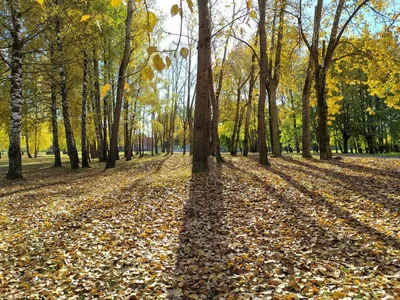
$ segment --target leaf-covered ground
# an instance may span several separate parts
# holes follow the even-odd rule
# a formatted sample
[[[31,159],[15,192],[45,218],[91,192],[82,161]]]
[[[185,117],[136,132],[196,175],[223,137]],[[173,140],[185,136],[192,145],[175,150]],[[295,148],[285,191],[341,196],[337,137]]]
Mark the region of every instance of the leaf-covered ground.
[[[263,168],[257,164],[257,157],[226,157],[227,163],[220,166],[213,163],[209,177],[198,175],[191,178],[190,158],[174,155],[120,162],[115,170],[103,170],[103,164],[93,163],[91,169],[72,171],[67,168],[53,169],[49,158],[25,167],[24,180],[18,183],[4,181],[0,183],[0,299],[96,299],[159,299],[339,299],[343,298],[376,299],[399,299],[400,288],[400,161],[395,159],[349,158],[327,162],[288,157],[271,159],[271,167]],[[6,172],[3,158],[0,173]]]

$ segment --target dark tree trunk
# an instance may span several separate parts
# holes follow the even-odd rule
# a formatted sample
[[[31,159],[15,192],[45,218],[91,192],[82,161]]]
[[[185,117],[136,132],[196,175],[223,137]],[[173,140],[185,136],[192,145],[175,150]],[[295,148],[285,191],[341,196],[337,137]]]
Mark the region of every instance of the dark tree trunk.
[[[330,138],[328,130],[328,108],[326,100],[326,92],[327,94],[326,85],[326,76],[319,74],[325,70],[319,68],[315,71],[319,73],[318,74],[316,78],[316,85],[317,103],[318,125],[317,129],[318,135],[320,155],[320,160],[327,160],[332,159],[332,154],[330,146]]]
[[[81,128],[81,141],[82,163],[82,167],[84,168],[88,168],[89,166],[89,155],[87,143],[86,124],[87,107],[88,85],[88,70],[89,60],[87,51],[84,51],[83,69],[83,73],[82,96],[82,105]]]
[[[6,178],[12,180],[22,178],[22,164],[20,144],[21,140],[22,98],[22,51],[23,45],[21,33],[22,33],[22,16],[20,8],[20,0],[9,0],[12,28],[11,32],[12,38],[11,63],[11,73],[10,104],[11,110],[10,123],[9,146],[8,157],[9,155],[9,169]]]
[[[213,79],[211,65],[211,63],[209,67],[210,97],[212,109],[211,135],[212,140],[213,154],[215,157],[218,163],[223,163],[224,161],[221,155],[220,146],[220,140],[218,132],[219,116],[219,95],[218,98],[217,98],[214,92]],[[220,79],[219,79],[222,85],[222,74],[220,74]]]
[[[293,125],[294,133],[295,144],[296,152],[299,153],[300,153],[299,136],[298,137],[297,126],[297,122],[295,106],[294,98],[292,90],[289,90],[290,102],[291,102],[292,114]]]
[[[281,156],[280,134],[277,101],[277,92],[280,80],[281,56],[284,25],[284,15],[287,2],[288,1],[284,0],[276,4],[274,13],[272,37],[271,38],[271,48],[268,65],[266,70],[267,76],[267,80],[266,85],[268,93],[269,115],[271,143],[273,155],[277,157]],[[277,29],[276,46],[275,43],[275,26],[277,17],[279,24]],[[273,50],[275,50],[275,55],[273,55]]]
[[[129,127],[129,103],[127,99],[125,99],[124,104],[124,155],[127,161],[130,161],[132,158],[131,139],[131,131]]]
[[[54,78],[51,78],[51,111],[52,133],[52,149],[54,153],[55,156],[54,167],[61,167],[62,165],[61,161],[61,157],[58,139],[58,129],[57,106],[57,84]],[[51,45],[50,50],[51,54],[50,54],[53,65],[55,65],[54,54],[54,49]]]
[[[63,50],[63,43],[60,36],[61,28],[61,21],[57,17],[56,24],[57,46],[60,57],[59,65],[60,75],[60,91],[62,102],[62,109],[64,121],[65,132],[68,152],[70,163],[72,169],[79,169],[79,159],[75,141],[73,132],[70,121],[68,104],[67,81],[67,77],[63,60],[62,56]]]
[[[114,119],[111,138],[109,156],[108,156],[106,168],[114,168],[116,161],[118,153],[118,135],[120,119],[124,89],[125,79],[125,73],[129,60],[131,52],[131,27],[133,12],[133,0],[128,0],[127,7],[127,14],[125,26],[125,44],[124,51],[118,74],[117,95],[116,104],[114,114]]]
[[[244,156],[248,156],[249,149],[249,145],[250,131],[249,133],[251,114],[252,110],[252,106],[253,92],[256,81],[255,70],[255,63],[256,57],[254,53],[253,52],[251,63],[252,63],[251,68],[250,74],[249,95],[247,106],[245,123],[244,142],[244,147],[243,154]]]
[[[345,132],[343,132],[343,153],[348,153],[348,142],[351,136],[352,135],[350,135]]]
[[[260,46],[260,53],[259,55],[260,59],[259,63],[260,67],[260,88],[258,110],[258,141],[259,163],[264,166],[269,165],[267,154],[266,137],[265,107],[266,97],[266,82],[267,78],[266,73],[267,66],[266,31],[266,0],[259,0],[258,3],[259,3],[260,17],[258,25]]]
[[[28,158],[32,158],[32,156],[30,152],[29,145],[29,136],[27,131],[25,136],[26,138],[26,150]]]
[[[238,129],[239,118],[240,106],[240,96],[241,90],[239,87],[237,90],[237,100],[236,107],[235,120],[234,127],[231,138],[230,145],[230,152],[232,156],[236,156],[237,155],[236,140],[236,136]]]
[[[210,103],[209,74],[211,59],[211,23],[208,5],[208,0],[198,0],[199,20],[198,60],[197,80],[196,89],[196,97],[193,134],[193,158],[192,173],[207,172],[209,168],[208,165],[208,159],[210,152],[209,146],[210,134],[210,120],[211,114]]]

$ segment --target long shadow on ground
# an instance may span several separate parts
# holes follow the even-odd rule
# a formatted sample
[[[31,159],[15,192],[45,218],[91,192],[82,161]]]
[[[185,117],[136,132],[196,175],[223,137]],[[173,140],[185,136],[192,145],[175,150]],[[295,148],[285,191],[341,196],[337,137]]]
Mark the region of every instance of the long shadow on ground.
[[[214,164],[209,174],[193,175],[190,186],[190,195],[188,200],[184,207],[183,225],[179,238],[179,244],[177,256],[177,261],[173,280],[174,288],[170,290],[170,298],[173,299],[181,297],[187,297],[192,294],[200,295],[198,294],[206,295],[210,299],[216,296],[226,287],[224,283],[227,270],[227,233],[225,232],[226,216],[226,202],[223,197],[221,177],[221,167]]]

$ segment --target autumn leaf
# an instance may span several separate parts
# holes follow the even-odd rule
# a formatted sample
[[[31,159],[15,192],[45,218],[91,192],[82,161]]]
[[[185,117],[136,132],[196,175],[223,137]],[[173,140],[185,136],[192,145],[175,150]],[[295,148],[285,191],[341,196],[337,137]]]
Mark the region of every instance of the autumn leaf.
[[[149,46],[147,49],[148,54],[150,55],[157,51],[157,47],[153,46]]]
[[[41,5],[45,4],[44,3],[44,0],[36,0],[36,2],[37,2]]]
[[[251,0],[247,0],[246,3],[247,9],[249,12],[252,6],[252,1]]]
[[[154,76],[154,73],[151,67],[147,66],[149,67],[145,67],[142,71],[142,75],[144,79],[148,80],[152,80]]]
[[[171,13],[172,17],[178,14],[179,12],[179,6],[176,4],[174,4],[171,8]]]
[[[124,86],[124,90],[128,92],[129,92],[130,88],[129,84],[126,82],[125,82]]]
[[[193,4],[192,0],[187,0],[187,2],[190,12],[193,13]]]
[[[83,15],[81,18],[80,22],[85,22],[92,16],[88,15]]]
[[[153,31],[155,26],[157,22],[157,17],[154,12],[149,11],[147,14],[148,26],[147,25],[146,29],[148,32],[152,32]]]
[[[188,57],[189,53],[188,49],[184,47],[183,46],[180,50],[180,52],[179,52],[182,57],[186,59]]]
[[[159,56],[158,54],[153,57],[153,62],[155,69],[159,72],[163,71],[165,68],[166,67],[163,61],[163,60],[160,55]]]
[[[107,83],[106,85],[105,83],[105,85],[101,87],[100,92],[102,98],[104,98],[108,92],[111,88],[111,85]]]
[[[114,7],[119,6],[121,4],[122,0],[111,0],[111,5]]]
[[[171,60],[169,56],[166,56],[166,63],[168,69],[171,65]]]
[[[257,18],[257,14],[255,10],[251,10],[250,13],[250,17],[254,19]]]

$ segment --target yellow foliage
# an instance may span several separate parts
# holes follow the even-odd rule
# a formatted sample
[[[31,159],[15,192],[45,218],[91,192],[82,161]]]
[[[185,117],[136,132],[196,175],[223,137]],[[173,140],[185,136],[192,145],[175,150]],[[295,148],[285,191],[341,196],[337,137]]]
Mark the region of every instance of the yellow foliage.
[[[142,70],[142,75],[144,79],[148,80],[152,80],[154,77],[154,73],[152,69],[150,69],[152,68],[148,66],[146,67]]]
[[[115,7],[121,4],[122,0],[111,0],[111,4],[114,8]]]
[[[111,87],[111,85],[107,83],[106,85],[105,83],[105,85],[101,87],[100,91],[102,99],[103,98],[104,98],[110,89]]]
[[[83,15],[81,18],[80,22],[85,22],[92,16],[88,15]]]
[[[147,27],[146,25],[146,29],[148,32],[152,32],[153,31],[155,26],[157,22],[157,18],[155,14],[156,13],[154,13],[150,11],[149,11],[147,15],[148,25]]]
[[[252,1],[251,0],[247,0],[246,3],[247,9],[250,10],[252,5]]]

